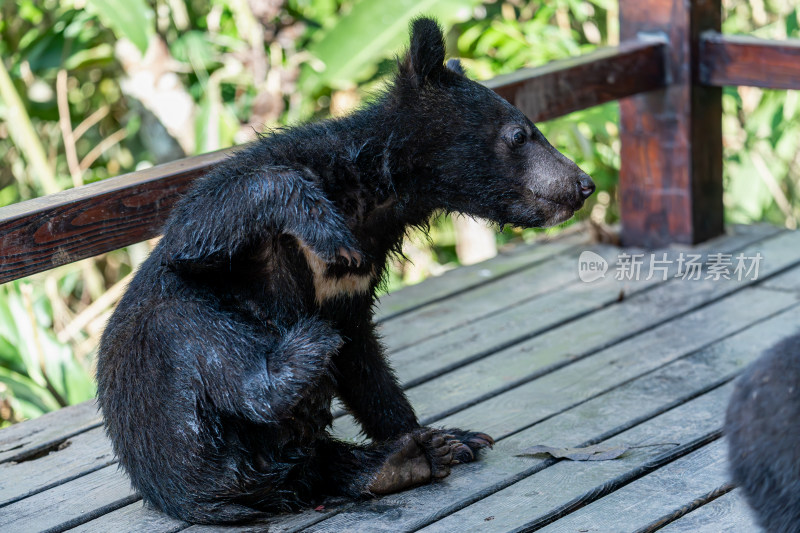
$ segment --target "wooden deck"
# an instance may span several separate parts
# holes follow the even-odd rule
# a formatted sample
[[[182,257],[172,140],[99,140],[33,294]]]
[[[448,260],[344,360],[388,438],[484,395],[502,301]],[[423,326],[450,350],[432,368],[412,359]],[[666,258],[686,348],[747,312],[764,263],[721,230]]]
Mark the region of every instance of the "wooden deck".
[[[764,226],[734,227],[728,235],[691,249],[670,249],[668,279],[658,274],[647,280],[648,252],[640,281],[617,281],[614,276],[621,249],[587,243],[578,235],[519,249],[483,264],[463,268],[384,298],[378,313],[394,364],[424,424],[475,428],[495,436],[498,445],[477,463],[457,466],[444,482],[361,503],[333,502],[320,509],[275,517],[269,531],[384,532],[517,531],[578,532],[645,531],[686,532],[757,531],[738,490],[727,485],[726,445],[720,431],[733,378],[764,349],[800,326],[800,234]],[[185,532],[258,530],[191,526],[144,507],[116,466],[94,405],[88,402],[0,431],[0,531]],[[674,277],[680,252],[763,255],[757,279],[689,281]],[[638,445],[615,460],[583,462],[516,456],[523,448],[539,444],[569,448],[593,443]],[[606,277],[588,284],[577,279],[578,255],[589,249],[609,260]],[[357,429],[350,418],[340,415],[333,428],[341,437],[356,438]]]

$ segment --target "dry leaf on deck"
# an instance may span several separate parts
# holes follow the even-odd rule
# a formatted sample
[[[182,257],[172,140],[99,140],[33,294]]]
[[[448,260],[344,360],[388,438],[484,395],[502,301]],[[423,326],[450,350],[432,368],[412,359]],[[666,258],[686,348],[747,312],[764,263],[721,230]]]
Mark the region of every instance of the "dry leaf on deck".
[[[675,443],[657,443],[645,445],[607,445],[597,444],[584,447],[566,448],[561,448],[542,445],[538,445],[524,449],[515,456],[525,456],[548,455],[554,458],[562,458],[577,461],[597,461],[612,460],[618,458],[630,449],[655,446],[674,445],[678,445]]]

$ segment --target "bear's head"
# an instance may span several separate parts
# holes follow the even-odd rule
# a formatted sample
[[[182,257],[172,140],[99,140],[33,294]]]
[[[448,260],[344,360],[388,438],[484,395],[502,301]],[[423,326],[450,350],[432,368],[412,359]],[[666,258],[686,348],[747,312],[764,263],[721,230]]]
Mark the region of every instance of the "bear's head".
[[[500,224],[508,223],[523,227],[547,227],[563,222],[572,216],[595,189],[594,183],[577,165],[554,148],[523,113],[486,87],[467,78],[457,59],[444,64],[445,49],[442,32],[437,23],[429,18],[418,18],[412,24],[410,48],[399,64],[399,70],[389,94],[402,119],[404,129],[415,136],[411,158],[418,173],[418,186],[435,197],[436,207],[489,219]]]

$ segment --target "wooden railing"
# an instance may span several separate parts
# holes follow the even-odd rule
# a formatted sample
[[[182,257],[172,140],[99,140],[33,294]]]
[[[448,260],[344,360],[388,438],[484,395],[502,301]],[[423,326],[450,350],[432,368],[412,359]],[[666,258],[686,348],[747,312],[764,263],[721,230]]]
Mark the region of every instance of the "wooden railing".
[[[485,84],[525,112],[533,121],[543,121],[609,101],[620,100],[621,169],[619,189],[623,244],[655,246],[672,242],[697,243],[723,232],[722,177],[721,85],[748,85],[786,89],[800,89],[800,40],[771,41],[720,34],[721,0],[620,0],[622,44],[494,79]],[[233,148],[185,159],[24,202],[0,208],[0,283],[123,247],[156,236],[173,205],[194,179],[237,149]]]

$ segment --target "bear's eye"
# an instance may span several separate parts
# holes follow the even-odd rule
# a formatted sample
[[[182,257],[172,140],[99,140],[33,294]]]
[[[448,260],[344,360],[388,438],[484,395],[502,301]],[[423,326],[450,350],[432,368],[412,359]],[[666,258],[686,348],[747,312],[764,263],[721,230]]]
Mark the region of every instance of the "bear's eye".
[[[525,133],[520,130],[517,130],[513,135],[512,139],[515,146],[520,146],[526,143],[526,138]]]

